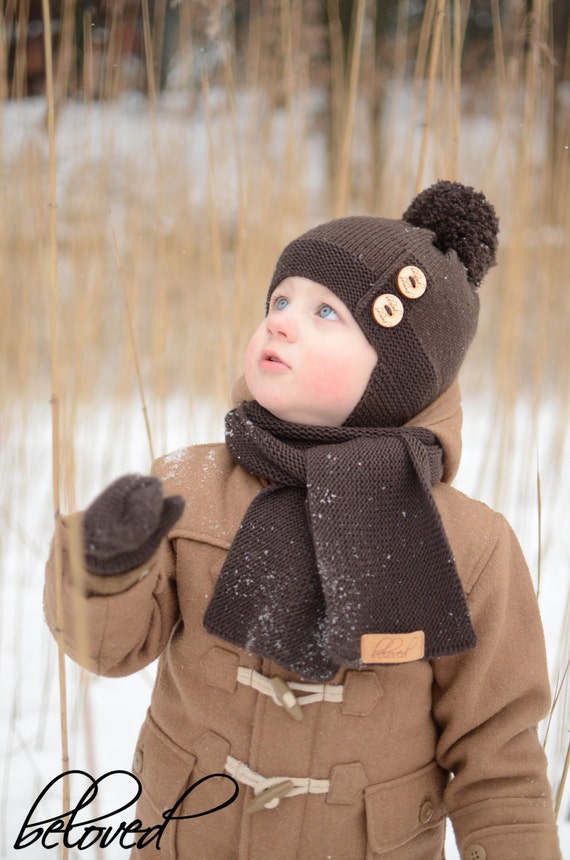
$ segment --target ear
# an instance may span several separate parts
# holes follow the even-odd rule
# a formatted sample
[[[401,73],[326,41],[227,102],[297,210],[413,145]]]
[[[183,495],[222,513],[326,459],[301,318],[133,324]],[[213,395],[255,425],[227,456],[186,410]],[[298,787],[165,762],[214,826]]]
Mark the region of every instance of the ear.
[[[431,230],[435,235],[434,245],[444,253],[452,248],[466,268],[468,280],[474,287],[478,287],[488,270],[495,265],[498,242],[499,222],[494,209],[483,194],[459,183],[440,180],[416,196],[402,217],[407,222],[416,227]]]

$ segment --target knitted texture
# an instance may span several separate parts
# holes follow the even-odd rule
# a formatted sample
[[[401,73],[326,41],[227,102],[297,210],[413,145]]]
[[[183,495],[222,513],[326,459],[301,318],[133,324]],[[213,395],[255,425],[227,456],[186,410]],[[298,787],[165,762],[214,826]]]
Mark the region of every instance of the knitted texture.
[[[435,237],[434,245],[445,254],[452,248],[465,266],[469,282],[478,287],[488,270],[496,263],[497,241],[499,223],[494,210],[487,202],[483,194],[453,182],[441,181],[416,196],[404,214],[403,219],[414,226],[432,230]]]
[[[162,485],[158,478],[128,475],[116,480],[94,500],[85,512],[83,520],[84,553],[85,567],[89,572],[100,575],[112,575],[126,572],[147,562],[157,549],[162,539],[182,514],[185,502],[180,495],[163,498]]]
[[[461,184],[441,181],[425,190],[412,201],[402,220],[357,216],[338,219],[313,228],[288,245],[279,258],[269,287],[268,300],[278,284],[290,276],[306,277],[329,288],[345,303],[378,354],[378,361],[363,396],[346,423],[351,426],[401,426],[436,399],[455,379],[476,331],[479,311],[477,288],[485,273],[496,261],[498,221],[493,208],[481,193]],[[396,296],[403,304],[403,317],[399,324],[387,329],[377,323],[372,312],[375,299],[386,294]],[[407,266],[417,266],[426,277],[427,287],[422,297],[403,296],[397,285],[399,273]]]
[[[474,646],[475,638],[454,560],[431,491],[431,485],[442,477],[442,453],[433,433],[422,428],[368,429],[301,426],[282,422],[254,401],[232,410],[226,417],[226,441],[233,459],[249,472],[272,482],[251,503],[226,558],[203,622],[209,632],[314,681],[328,681],[341,666],[361,666],[360,647],[362,634],[425,631],[426,659],[458,652]]]

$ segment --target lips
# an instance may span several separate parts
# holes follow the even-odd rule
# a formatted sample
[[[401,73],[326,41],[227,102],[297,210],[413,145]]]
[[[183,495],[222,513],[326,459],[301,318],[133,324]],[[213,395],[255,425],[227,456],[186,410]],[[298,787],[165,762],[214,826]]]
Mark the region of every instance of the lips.
[[[272,350],[264,350],[260,360],[260,364],[265,367],[271,367],[274,369],[280,368],[289,369],[287,364],[277,353]]]

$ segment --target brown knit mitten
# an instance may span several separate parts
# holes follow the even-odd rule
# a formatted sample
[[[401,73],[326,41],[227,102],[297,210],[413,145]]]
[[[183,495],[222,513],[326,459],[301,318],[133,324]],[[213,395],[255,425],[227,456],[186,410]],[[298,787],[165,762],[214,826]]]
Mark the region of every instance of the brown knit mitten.
[[[124,476],[115,481],[95,499],[85,512],[83,523],[85,566],[89,572],[100,575],[109,575],[123,573],[142,565],[152,557],[162,539],[182,514],[185,502],[181,496],[175,495],[163,498],[162,483],[156,478],[133,474]]]

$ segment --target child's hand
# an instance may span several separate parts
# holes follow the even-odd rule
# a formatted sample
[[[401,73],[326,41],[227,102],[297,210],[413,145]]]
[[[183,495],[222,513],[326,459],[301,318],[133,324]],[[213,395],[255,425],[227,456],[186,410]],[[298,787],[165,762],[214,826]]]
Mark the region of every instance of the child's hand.
[[[116,480],[94,500],[85,512],[83,524],[85,565],[88,571],[101,575],[122,573],[140,566],[149,560],[168,531],[181,516],[185,503],[183,497],[176,495],[164,498],[161,483],[157,478],[138,475],[126,475]]]

